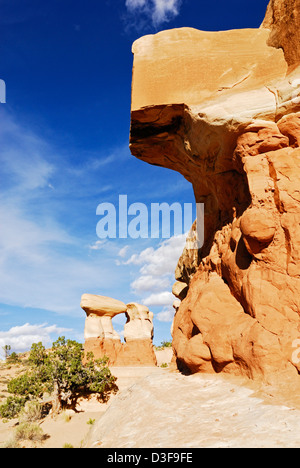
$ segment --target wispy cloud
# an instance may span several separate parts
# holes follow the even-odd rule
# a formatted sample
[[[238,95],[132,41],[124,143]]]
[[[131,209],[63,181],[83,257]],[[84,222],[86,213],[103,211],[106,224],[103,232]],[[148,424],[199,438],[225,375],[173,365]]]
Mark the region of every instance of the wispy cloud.
[[[164,23],[166,23],[178,16],[181,4],[181,0],[126,0],[126,4],[127,10],[130,15],[134,15],[134,21],[136,26],[140,25],[142,27],[146,22],[150,20],[153,26],[157,27]]]
[[[118,255],[119,257],[124,258],[126,257],[127,252],[129,248],[129,245],[127,245],[125,246],[119,250]]]
[[[96,181],[101,182],[102,169],[120,155],[118,151],[110,153],[98,163],[95,155],[91,155],[78,169],[78,174],[72,162],[42,137],[21,123],[6,110],[0,109],[1,124],[0,131],[0,170],[1,182],[0,205],[0,303],[12,306],[42,309],[68,315],[81,312],[80,305],[80,295],[91,290],[96,292],[99,287],[99,279],[103,273],[106,279],[104,290],[114,283],[115,276],[111,260],[104,248],[100,262],[93,253],[103,247],[99,241],[91,245],[91,237],[96,236],[96,221],[89,214],[89,209],[94,215],[96,207],[93,197],[97,189]],[[86,220],[90,223],[87,229]]]
[[[12,189],[14,196],[25,191],[33,191],[33,190],[47,187],[51,178],[55,171],[55,167],[50,158],[44,156],[49,156],[51,152],[49,145],[31,131],[23,126],[19,125],[9,113],[1,110],[1,125],[0,130],[1,152],[1,160],[2,186],[6,191],[6,195],[12,196],[8,189]]]
[[[106,247],[104,246],[107,244],[107,240],[98,240],[91,245],[89,245],[89,249],[92,250],[101,250]]]

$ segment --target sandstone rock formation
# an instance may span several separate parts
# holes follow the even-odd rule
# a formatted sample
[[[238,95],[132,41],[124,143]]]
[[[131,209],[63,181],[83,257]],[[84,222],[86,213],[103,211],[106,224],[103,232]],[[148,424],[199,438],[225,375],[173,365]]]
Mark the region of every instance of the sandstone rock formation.
[[[133,155],[146,162],[179,171],[193,186],[196,202],[205,204],[205,238],[203,247],[198,251],[185,249],[176,269],[176,281],[188,286],[174,319],[173,330],[173,348],[179,368],[195,372],[226,372],[269,381],[283,375],[299,386],[300,364],[292,358],[295,340],[300,338],[300,194],[299,184],[300,166],[300,61],[299,34],[300,28],[299,1],[271,0],[262,28],[216,32],[205,32],[187,28],[164,31],[152,36],[145,36],[133,44],[134,57],[130,146]],[[175,290],[182,290],[177,283]]]
[[[153,340],[153,313],[149,311],[148,307],[135,303],[127,304],[127,310],[126,314],[127,318],[127,321],[124,327],[124,338],[126,342],[133,340]]]
[[[280,0],[271,0],[268,6],[266,16],[263,23],[263,27],[271,29],[271,33],[268,40],[268,44],[274,47],[283,49],[287,63],[292,68],[299,65],[300,47],[300,31],[299,27],[300,17],[300,4],[298,0],[290,0],[286,1]]]
[[[217,378],[213,375],[193,375],[188,377],[157,368],[143,378],[139,378],[135,383],[114,398],[106,412],[96,421],[84,442],[84,448],[115,449],[131,449],[131,450],[144,448],[165,450],[173,448],[175,453],[181,448],[186,448],[188,454],[191,447],[204,448],[299,448],[299,429],[300,409],[292,404],[290,408],[282,401],[269,398],[267,404],[264,396],[242,384],[243,379]],[[252,381],[250,386],[257,387]]]
[[[188,290],[188,284],[182,281],[176,281],[173,286],[172,291],[173,295],[177,298],[181,300],[185,298]]]
[[[152,366],[157,364],[152,342],[153,336],[153,313],[145,306],[139,304],[133,303],[127,305],[120,301],[108,297],[88,294],[84,294],[81,299],[81,307],[87,314],[84,333],[85,343],[85,356],[89,352],[93,352],[96,359],[106,356],[109,358],[109,364],[113,366]],[[127,320],[124,329],[124,335],[125,343],[121,343],[120,337],[113,327],[112,318],[121,313],[126,314]]]
[[[96,295],[84,294],[81,299],[81,308],[86,312],[87,316],[84,334],[85,339],[100,338],[120,341],[120,338],[116,331],[113,329],[112,320],[113,317],[121,313],[126,313],[127,307],[123,302],[110,298]]]

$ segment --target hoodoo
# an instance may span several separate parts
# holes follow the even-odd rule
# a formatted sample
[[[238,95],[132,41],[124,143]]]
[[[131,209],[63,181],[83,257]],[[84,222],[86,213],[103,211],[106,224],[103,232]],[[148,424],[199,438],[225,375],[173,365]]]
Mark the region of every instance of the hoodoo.
[[[91,351],[96,359],[108,356],[110,366],[155,366],[157,362],[153,346],[153,313],[145,306],[135,303],[126,304],[121,301],[107,297],[98,295],[84,294],[81,299],[81,308],[87,313],[84,335],[85,341],[84,350],[86,356]],[[126,315],[127,321],[124,328],[124,337],[125,343],[122,343],[119,334],[113,329],[112,318],[121,313]]]

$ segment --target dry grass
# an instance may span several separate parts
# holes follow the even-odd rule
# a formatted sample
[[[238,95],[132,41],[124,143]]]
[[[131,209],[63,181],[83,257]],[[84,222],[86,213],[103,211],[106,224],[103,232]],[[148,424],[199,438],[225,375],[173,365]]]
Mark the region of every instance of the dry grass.
[[[30,423],[24,422],[26,423],[22,423],[16,428],[15,433],[15,440],[18,441],[25,441],[42,442],[47,437],[44,433],[42,429],[38,424]]]
[[[19,422],[22,423],[31,422],[35,422],[41,420],[42,416],[42,409],[41,404],[36,401],[28,401],[25,405],[19,416]]]

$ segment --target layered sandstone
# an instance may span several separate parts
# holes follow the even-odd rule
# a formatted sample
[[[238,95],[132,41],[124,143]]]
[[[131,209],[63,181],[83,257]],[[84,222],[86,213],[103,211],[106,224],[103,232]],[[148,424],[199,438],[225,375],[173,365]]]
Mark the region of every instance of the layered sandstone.
[[[262,28],[219,32],[205,32],[187,28],[166,31],[139,39],[133,46],[134,58],[130,146],[132,154],[142,160],[178,171],[193,185],[196,201],[205,205],[205,237],[203,247],[198,251],[185,248],[177,267],[174,291],[182,301],[176,313],[173,326],[173,347],[179,368],[197,372],[229,372],[269,381],[280,375],[298,384],[300,365],[293,357],[295,339],[300,339],[300,194],[299,185],[300,163],[300,95],[299,6],[299,0],[289,1],[289,7],[281,0],[272,0]]]
[[[85,356],[91,351],[96,359],[102,358],[105,356],[109,358],[109,364],[113,366],[152,366],[157,364],[152,342],[153,336],[153,313],[145,306],[136,303],[126,304],[122,302],[108,297],[88,294],[84,294],[81,299],[81,307],[86,313],[86,317],[84,334],[85,342],[84,348]],[[112,318],[122,313],[126,315],[127,321],[124,328],[124,335],[125,343],[122,343],[119,335],[113,328]]]

